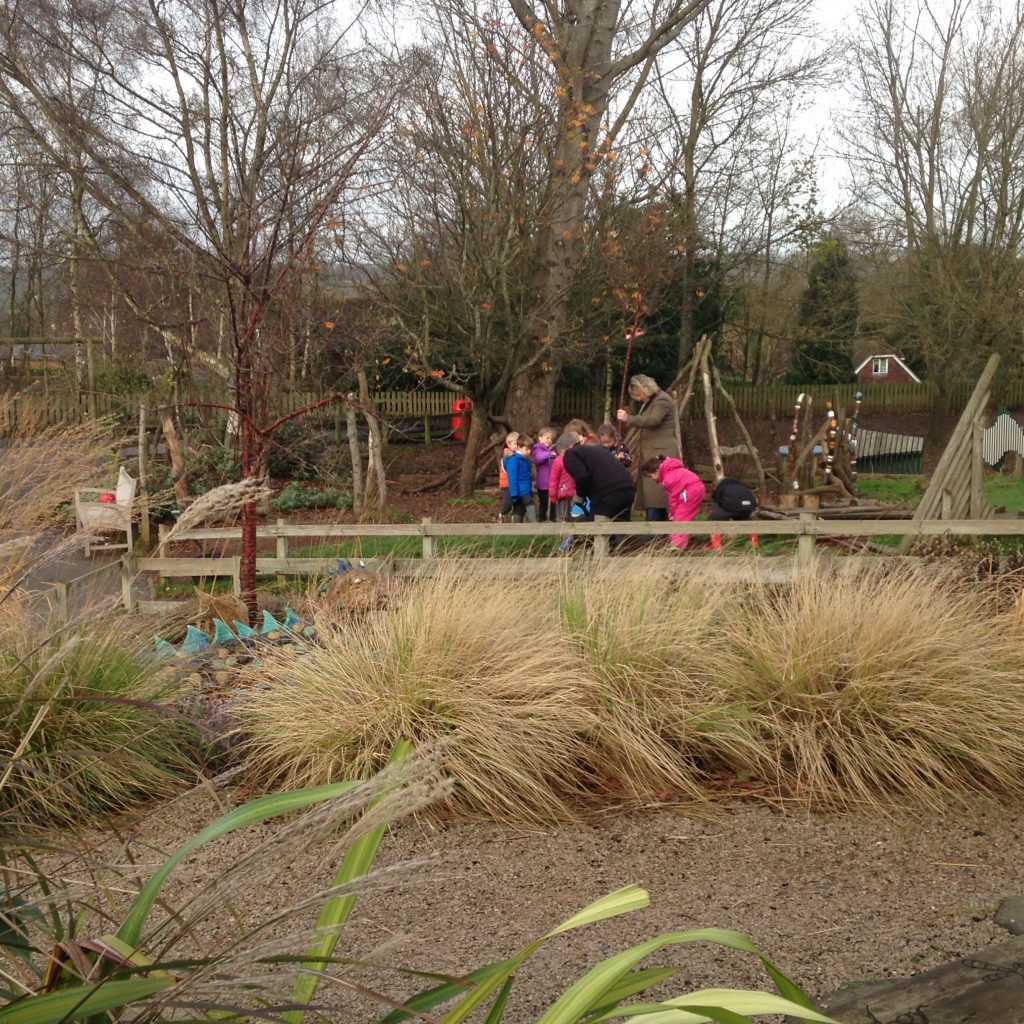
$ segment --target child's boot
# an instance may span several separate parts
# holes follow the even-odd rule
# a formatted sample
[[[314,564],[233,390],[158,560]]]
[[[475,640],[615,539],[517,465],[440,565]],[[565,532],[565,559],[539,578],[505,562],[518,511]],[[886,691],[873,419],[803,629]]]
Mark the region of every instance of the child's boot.
[[[710,536],[710,548],[713,550],[720,550],[722,547],[722,535],[718,534],[715,534]]]

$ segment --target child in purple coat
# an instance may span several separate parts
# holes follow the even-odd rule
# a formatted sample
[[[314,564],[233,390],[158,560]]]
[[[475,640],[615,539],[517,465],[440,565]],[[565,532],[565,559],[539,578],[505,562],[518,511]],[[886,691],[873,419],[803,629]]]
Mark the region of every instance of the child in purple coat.
[[[557,454],[554,447],[556,435],[554,428],[545,426],[538,433],[538,439],[532,448],[532,456],[536,471],[536,485],[538,497],[537,515],[540,522],[555,521],[555,503],[549,501],[549,488],[551,472]]]
[[[695,519],[700,509],[705,496],[705,486],[701,479],[676,458],[661,455],[650,458],[643,463],[641,470],[645,476],[658,482],[667,493],[669,518],[675,522],[687,522]],[[685,549],[688,545],[690,537],[686,534],[672,534],[669,542],[676,548]]]

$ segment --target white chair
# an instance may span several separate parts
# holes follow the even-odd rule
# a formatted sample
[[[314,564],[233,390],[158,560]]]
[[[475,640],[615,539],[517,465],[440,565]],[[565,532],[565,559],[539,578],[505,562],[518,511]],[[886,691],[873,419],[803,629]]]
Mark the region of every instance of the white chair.
[[[74,495],[77,529],[83,536],[86,554],[91,555],[94,551],[133,550],[132,527],[132,513],[138,482],[120,466],[115,492],[115,501],[111,503],[97,500],[100,493],[109,492],[109,488],[92,486],[76,489]],[[125,543],[115,542],[104,535],[125,533]],[[91,496],[93,500],[85,500],[82,495]]]

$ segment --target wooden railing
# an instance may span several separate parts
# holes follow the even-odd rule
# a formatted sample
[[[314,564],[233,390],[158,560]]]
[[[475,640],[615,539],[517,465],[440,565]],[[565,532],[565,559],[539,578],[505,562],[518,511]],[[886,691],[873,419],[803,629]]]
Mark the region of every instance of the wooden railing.
[[[290,554],[290,541],[361,540],[372,538],[419,538],[420,557],[392,559],[392,567],[398,575],[415,575],[433,571],[447,559],[438,550],[437,541],[444,538],[547,537],[593,538],[589,557],[595,564],[605,564],[610,555],[609,538],[684,533],[698,537],[714,535],[797,538],[793,556],[755,556],[720,563],[742,563],[741,569],[749,575],[754,563],[782,579],[813,567],[817,538],[900,536],[916,538],[939,537],[1024,537],[1024,519],[1001,519],[942,521],[817,519],[811,510],[796,518],[724,522],[696,521],[688,523],[656,522],[543,524],[437,523],[428,518],[409,524],[342,524],[310,525],[281,523],[258,527],[257,539],[275,541],[275,555],[257,557],[256,567],[258,575],[322,576],[337,566],[338,556],[294,557]],[[236,594],[240,589],[241,561],[239,555],[190,557],[125,555],[121,562],[123,604],[129,610],[153,611],[167,608],[168,602],[139,601],[134,585],[139,573],[156,572],[163,578],[201,577],[205,579],[232,577]],[[565,559],[528,554],[522,557],[461,557],[461,565],[469,571],[507,575],[550,575],[565,571]],[[174,536],[175,541],[239,543],[241,529],[223,527],[184,531]],[[683,573],[708,565],[708,558],[692,555],[664,560],[665,571]],[[636,566],[636,554],[615,556],[606,563],[627,570]],[[379,559],[366,558],[367,567],[374,568]],[[902,557],[893,549],[892,558]]]

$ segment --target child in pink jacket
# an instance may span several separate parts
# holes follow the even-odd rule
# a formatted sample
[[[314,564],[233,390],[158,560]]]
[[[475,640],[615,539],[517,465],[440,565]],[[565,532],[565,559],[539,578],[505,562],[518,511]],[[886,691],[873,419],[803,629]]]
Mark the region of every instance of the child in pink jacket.
[[[667,493],[669,517],[673,522],[689,522],[696,518],[705,496],[705,485],[697,475],[683,465],[679,459],[662,455],[650,458],[643,463],[641,470],[644,475],[658,482]],[[689,545],[689,534],[672,534],[669,541],[675,548],[684,549]]]
[[[564,466],[564,453],[579,442],[577,436],[565,432],[556,440],[555,447],[556,457],[552,465],[549,483],[549,494],[551,505],[555,510],[555,522],[565,522],[571,520],[570,509],[575,491],[575,482]],[[560,550],[564,552],[571,551],[573,546],[573,536],[566,536],[560,544]]]

